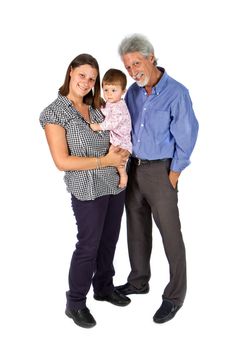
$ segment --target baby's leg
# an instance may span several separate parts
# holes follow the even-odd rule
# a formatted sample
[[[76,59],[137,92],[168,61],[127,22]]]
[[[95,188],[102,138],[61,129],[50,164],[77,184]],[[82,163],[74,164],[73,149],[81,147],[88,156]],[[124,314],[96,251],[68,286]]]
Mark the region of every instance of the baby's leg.
[[[123,166],[117,168],[120,178],[119,184],[118,187],[123,188],[125,188],[127,184],[128,178],[127,171],[126,173],[126,168]]]
[[[128,176],[126,170],[126,166],[120,166],[122,167],[117,167],[118,173],[119,173],[120,179],[118,187],[121,188],[125,188],[127,184],[128,180]],[[110,150],[113,150],[120,147],[121,146],[115,146],[111,144],[110,146]]]

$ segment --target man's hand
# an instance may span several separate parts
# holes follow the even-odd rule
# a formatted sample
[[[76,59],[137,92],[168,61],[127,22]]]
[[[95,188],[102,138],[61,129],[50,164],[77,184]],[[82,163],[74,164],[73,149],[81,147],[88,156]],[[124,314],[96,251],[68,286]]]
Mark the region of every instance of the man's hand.
[[[180,173],[178,172],[170,171],[169,175],[169,179],[174,189],[176,189],[178,179],[180,175]]]

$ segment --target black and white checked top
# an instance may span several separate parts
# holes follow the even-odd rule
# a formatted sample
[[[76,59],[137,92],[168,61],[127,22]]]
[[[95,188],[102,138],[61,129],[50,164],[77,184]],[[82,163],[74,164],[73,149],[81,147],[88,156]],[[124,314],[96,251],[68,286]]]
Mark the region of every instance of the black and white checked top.
[[[88,124],[77,110],[73,106],[71,101],[66,97],[58,94],[58,98],[42,111],[40,115],[40,123],[43,128],[47,123],[52,124],[57,124],[63,127],[66,131],[66,137],[70,155],[85,157],[98,157],[103,156],[108,152],[110,139],[109,138],[109,131],[104,131],[96,132],[92,131]],[[64,180],[66,184],[68,192],[72,193],[78,200],[92,200],[103,195],[116,194],[120,193],[122,189],[118,188],[119,178],[117,170],[115,167],[102,167],[104,168],[91,170],[67,171],[65,173]],[[91,121],[97,123],[102,122],[104,118],[100,111],[95,109],[90,106],[89,108]]]

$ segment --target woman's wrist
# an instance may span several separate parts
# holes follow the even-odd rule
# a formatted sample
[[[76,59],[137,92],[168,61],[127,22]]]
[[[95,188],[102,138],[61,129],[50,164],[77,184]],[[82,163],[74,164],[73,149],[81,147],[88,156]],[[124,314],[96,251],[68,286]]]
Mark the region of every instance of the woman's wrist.
[[[105,162],[106,164],[105,159],[107,157],[103,156],[105,157],[96,157],[96,169],[100,169],[106,166]]]
[[[101,167],[104,167],[109,166],[107,158],[107,155],[100,157]]]
[[[96,157],[96,169],[100,169],[102,167],[101,158],[100,157]]]

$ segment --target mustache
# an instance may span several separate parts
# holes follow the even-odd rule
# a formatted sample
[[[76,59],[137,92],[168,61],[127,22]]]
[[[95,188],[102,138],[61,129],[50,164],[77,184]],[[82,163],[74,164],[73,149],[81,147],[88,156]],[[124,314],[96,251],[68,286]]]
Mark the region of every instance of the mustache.
[[[133,79],[139,79],[145,74],[142,72],[140,72],[135,75],[133,75]]]

